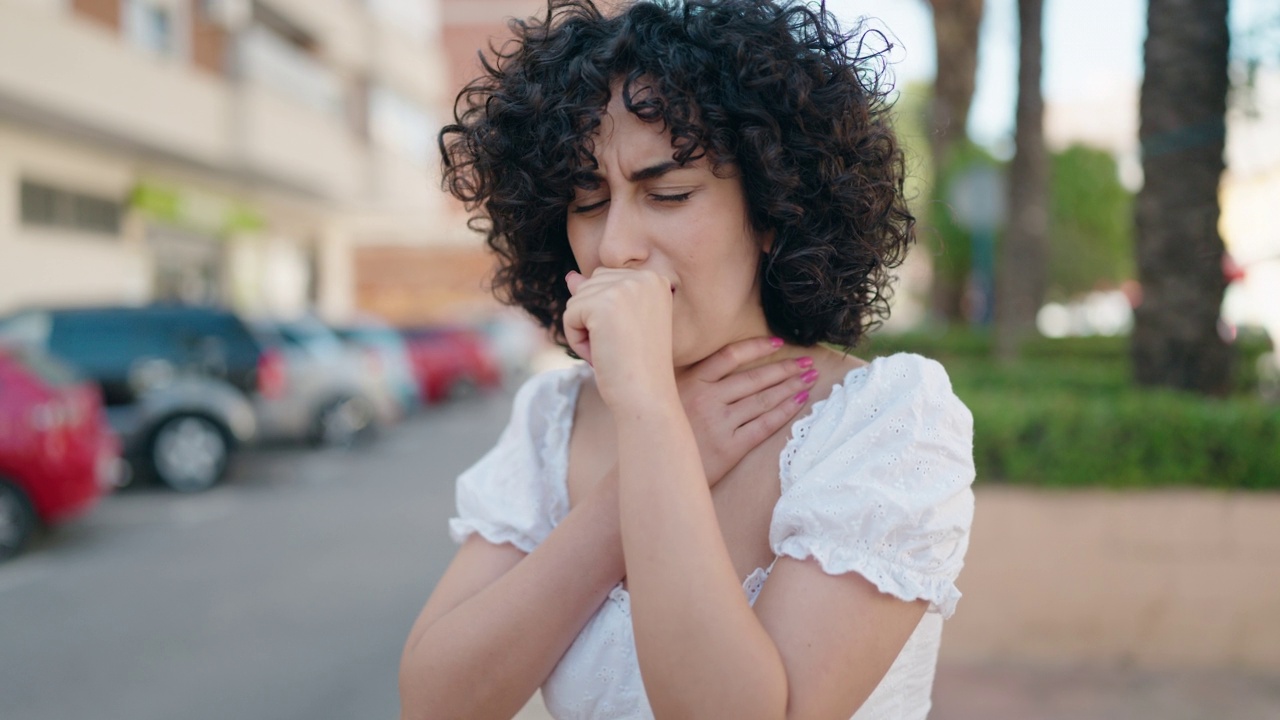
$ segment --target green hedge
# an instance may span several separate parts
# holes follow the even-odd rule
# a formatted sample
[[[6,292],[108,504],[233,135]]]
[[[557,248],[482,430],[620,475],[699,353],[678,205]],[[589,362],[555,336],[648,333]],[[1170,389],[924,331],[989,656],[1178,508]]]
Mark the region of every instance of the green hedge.
[[[1280,489],[1280,409],[1241,399],[1203,399],[1172,393],[1131,391],[1107,396],[1056,392],[1014,395],[988,391],[968,392],[956,389],[973,413],[975,425],[975,459],[980,479],[1061,487],[1098,486],[1119,487],[1192,486],[1252,489]]]
[[[1228,398],[1207,398],[1189,394],[1136,388],[1130,382],[1126,338],[1037,339],[1026,347],[1022,358],[1010,364],[990,360],[990,339],[982,334],[965,332],[933,335],[878,336],[857,351],[866,358],[904,350],[936,358],[946,366],[956,392],[972,411],[975,422],[975,460],[980,481],[1061,487],[1105,486],[1114,488],[1185,486],[1251,489],[1280,489],[1280,408],[1257,400],[1255,371],[1236,381],[1237,394]],[[1256,368],[1256,357],[1269,348],[1264,342],[1237,344],[1238,364]]]
[[[1057,339],[1037,337],[1023,344],[1021,362],[1012,365],[998,365],[992,361],[993,339],[988,332],[969,330],[951,330],[937,333],[875,334],[857,348],[858,353],[867,356],[885,355],[901,351],[912,352],[934,358],[969,375],[986,378],[1007,377],[1012,383],[1020,378],[1055,383],[1062,382],[1073,389],[1080,389],[1079,383],[1097,383],[1100,390],[1130,386],[1131,370],[1128,337],[1081,337]],[[1251,335],[1240,339],[1234,346],[1232,390],[1234,394],[1253,396],[1257,393],[1259,357],[1273,348],[1265,337]]]

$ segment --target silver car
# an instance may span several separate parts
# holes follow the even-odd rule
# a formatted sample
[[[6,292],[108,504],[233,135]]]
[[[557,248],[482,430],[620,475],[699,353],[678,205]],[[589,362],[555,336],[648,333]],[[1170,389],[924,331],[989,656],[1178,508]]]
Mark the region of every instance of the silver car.
[[[251,324],[268,357],[268,365],[277,376],[273,381],[275,392],[263,393],[254,398],[260,439],[268,440],[302,440],[318,446],[346,446],[371,435],[386,416],[388,403],[367,371],[363,356],[349,348],[323,323],[311,317],[285,322],[258,321]]]

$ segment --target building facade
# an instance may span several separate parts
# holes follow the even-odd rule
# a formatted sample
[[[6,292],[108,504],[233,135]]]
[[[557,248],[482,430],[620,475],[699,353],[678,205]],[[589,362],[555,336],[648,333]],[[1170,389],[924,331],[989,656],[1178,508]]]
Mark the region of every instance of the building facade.
[[[0,312],[31,305],[168,300],[223,303],[249,314],[290,315],[310,309],[336,319],[357,309],[356,254],[365,246],[429,246],[457,239],[459,224],[439,188],[435,132],[451,99],[438,0],[0,0]]]

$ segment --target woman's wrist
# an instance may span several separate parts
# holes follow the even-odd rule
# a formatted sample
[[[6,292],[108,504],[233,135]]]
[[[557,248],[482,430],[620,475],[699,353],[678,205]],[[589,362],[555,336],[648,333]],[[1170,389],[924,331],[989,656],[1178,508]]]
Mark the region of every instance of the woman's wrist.
[[[669,382],[631,388],[624,392],[613,393],[606,401],[620,430],[623,425],[648,420],[670,420],[678,418],[685,419],[684,409],[673,377]]]

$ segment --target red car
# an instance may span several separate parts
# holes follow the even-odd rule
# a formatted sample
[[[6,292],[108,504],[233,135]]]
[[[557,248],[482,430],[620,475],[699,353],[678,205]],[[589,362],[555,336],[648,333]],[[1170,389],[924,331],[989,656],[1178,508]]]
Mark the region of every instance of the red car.
[[[0,347],[0,561],[19,553],[38,524],[55,524],[84,514],[115,485],[122,467],[119,442],[107,424],[100,390],[95,384],[79,380],[73,373],[51,358],[30,351]]]
[[[410,329],[402,331],[408,348],[413,371],[420,389],[421,399],[424,404],[436,403],[475,389],[491,389],[502,385],[502,371],[485,335],[477,330],[460,327]]]

